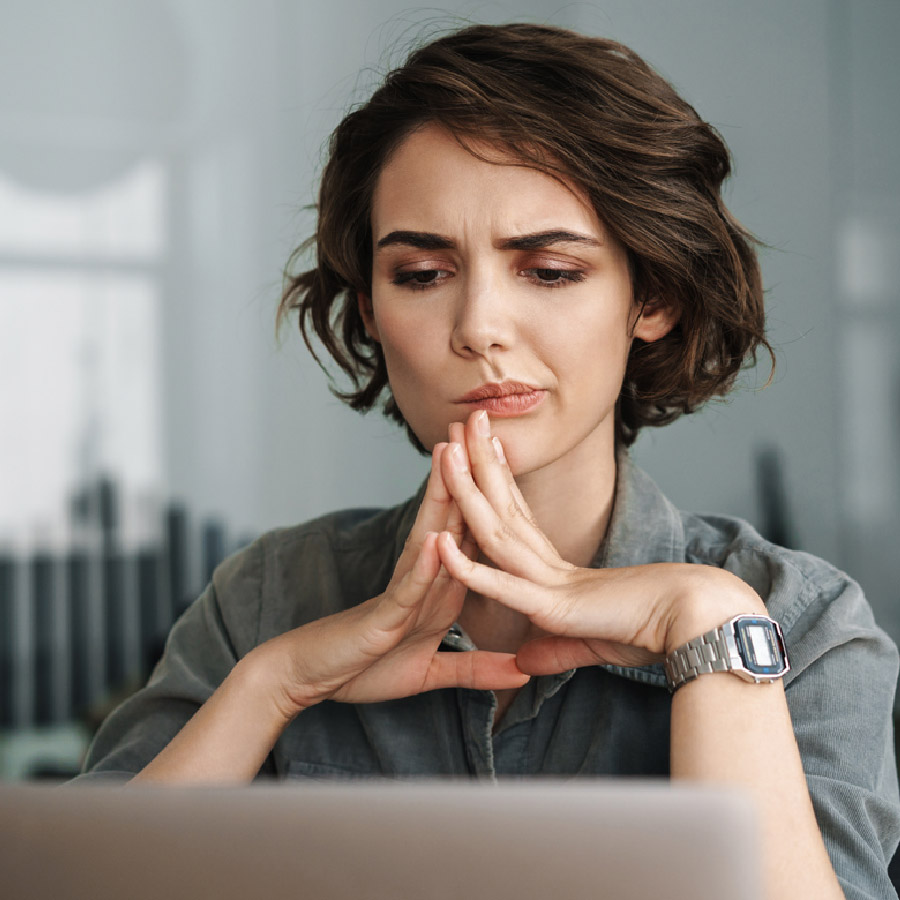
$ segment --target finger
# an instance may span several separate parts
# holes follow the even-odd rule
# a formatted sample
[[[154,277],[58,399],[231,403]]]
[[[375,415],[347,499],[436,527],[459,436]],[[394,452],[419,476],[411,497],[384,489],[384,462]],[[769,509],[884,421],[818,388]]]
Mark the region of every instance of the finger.
[[[462,546],[464,540],[468,532],[464,519],[458,505],[455,500],[451,500],[446,524],[443,530],[445,530],[453,534],[458,546]]]
[[[458,687],[479,690],[503,690],[521,687],[529,681],[530,676],[521,672],[517,666],[515,654],[485,651],[451,652],[436,652],[427,674],[425,690],[454,687]]]
[[[556,674],[584,666],[603,664],[609,662],[588,646],[583,638],[575,638],[554,635],[535,639],[524,644],[519,649],[517,655],[517,663],[522,670],[534,675]]]
[[[451,443],[442,456],[441,469],[447,488],[459,506],[463,517],[480,550],[500,567],[516,575],[541,583],[550,583],[554,575],[554,567],[532,544],[522,538],[499,514],[475,483],[466,462],[465,454],[459,444]],[[557,566],[563,563],[560,559]]]
[[[464,584],[453,578],[442,564],[437,549],[437,535],[429,531],[423,544],[421,556],[422,562],[417,562],[413,569],[400,584],[400,593],[394,602],[415,609],[415,617],[409,631],[422,635],[443,635],[458,617],[462,609],[467,590]],[[471,552],[471,539],[466,531],[462,543],[462,553],[467,549]]]
[[[465,425],[461,422],[454,422],[449,425],[448,433],[449,435],[449,443],[459,443],[465,446]]]
[[[419,554],[426,534],[430,531],[438,532],[447,529],[450,510],[455,504],[447,489],[442,476],[440,460],[447,447],[446,442],[435,444],[432,454],[432,463],[424,497],[417,513],[416,518],[397,563],[391,582],[392,586],[408,573]]]
[[[438,536],[437,547],[442,564],[450,576],[470,590],[501,603],[528,616],[534,622],[547,630],[555,630],[555,619],[552,608],[548,609],[547,600],[549,589],[537,585],[526,578],[519,577],[501,569],[494,568],[475,561],[462,553],[449,533],[445,532]],[[559,616],[560,621],[564,621],[564,616]],[[546,628],[547,625],[554,625],[554,628]]]
[[[461,612],[467,590],[466,586],[453,577],[441,563],[438,573],[422,607],[417,630],[435,634],[450,627]]]
[[[415,534],[420,545],[426,532],[442,530],[447,521],[448,514],[453,501],[444,482],[441,470],[441,459],[448,445],[441,441],[433,447],[431,467],[424,497],[416,518],[411,534]]]
[[[455,444],[461,446],[465,466],[470,467],[470,462],[468,456],[468,449],[466,445],[466,438],[465,427],[462,422],[455,422],[450,424],[449,429],[449,445],[451,446]]]
[[[458,505],[454,499],[452,501],[446,529],[459,537],[457,543],[466,555],[472,557],[476,548],[473,540]],[[465,433],[463,424],[459,422],[452,422],[448,428],[450,442],[460,444],[465,452]]]
[[[373,608],[373,626],[382,631],[408,631],[414,626],[419,612],[442,569],[440,557],[436,547],[437,535],[433,532],[428,532],[424,537],[420,551],[409,571],[394,585],[389,585]]]
[[[501,472],[506,480],[507,488],[517,504],[524,512],[526,518],[533,522],[537,528],[536,521],[521,491],[509,466],[501,440],[498,436],[492,434],[491,443]],[[547,537],[540,531],[542,537],[548,545],[553,546]]]
[[[476,559],[478,555],[478,547],[470,531],[466,530],[463,540],[459,548],[462,553],[469,559]]]
[[[559,558],[558,553],[540,529],[528,505],[519,491],[505,458],[499,438],[492,435],[490,419],[484,410],[474,412],[469,418],[465,427],[466,448],[473,480],[503,522],[519,539],[551,564]]]
[[[645,665],[662,660],[662,656],[633,646],[624,645],[615,641],[600,639],[589,639],[552,635],[534,639],[522,645],[517,652],[517,665],[522,671],[533,675],[554,674],[589,665],[612,665],[630,667]]]

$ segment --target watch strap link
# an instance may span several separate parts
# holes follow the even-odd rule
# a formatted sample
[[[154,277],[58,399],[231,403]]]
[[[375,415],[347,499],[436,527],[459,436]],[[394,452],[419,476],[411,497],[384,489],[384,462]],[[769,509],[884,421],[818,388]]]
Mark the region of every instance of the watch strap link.
[[[729,627],[731,623],[727,623],[687,642],[674,651],[665,659],[664,663],[669,689],[673,691],[702,674],[730,671],[742,664],[735,641],[733,628]]]

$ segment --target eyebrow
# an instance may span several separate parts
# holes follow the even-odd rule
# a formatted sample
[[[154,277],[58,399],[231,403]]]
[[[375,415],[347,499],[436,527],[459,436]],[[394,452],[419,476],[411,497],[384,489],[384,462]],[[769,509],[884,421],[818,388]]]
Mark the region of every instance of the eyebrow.
[[[499,250],[536,250],[564,243],[574,243],[594,247],[602,246],[602,242],[595,237],[562,229],[554,229],[501,239],[497,244]],[[379,240],[376,245],[377,249],[397,245],[410,246],[417,249],[432,250],[456,249],[456,243],[450,238],[436,233],[400,230],[391,232]]]
[[[535,250],[563,243],[576,243],[587,246],[598,247],[602,245],[601,241],[594,237],[561,229],[556,229],[502,239],[498,244],[499,249],[508,250]]]
[[[435,233],[400,230],[391,232],[379,240],[376,245],[378,249],[395,245],[411,246],[417,249],[432,250],[454,249],[456,245],[452,239]]]

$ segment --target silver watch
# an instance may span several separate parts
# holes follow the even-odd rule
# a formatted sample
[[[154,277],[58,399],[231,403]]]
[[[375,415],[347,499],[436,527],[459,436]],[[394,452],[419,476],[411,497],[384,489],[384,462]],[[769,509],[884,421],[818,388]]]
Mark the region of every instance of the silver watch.
[[[665,659],[664,664],[669,689],[673,692],[685,683],[703,674],[718,672],[730,672],[748,682],[763,683],[773,682],[783,677],[790,669],[781,627],[776,621],[766,616],[738,615],[721,625],[679,647]]]

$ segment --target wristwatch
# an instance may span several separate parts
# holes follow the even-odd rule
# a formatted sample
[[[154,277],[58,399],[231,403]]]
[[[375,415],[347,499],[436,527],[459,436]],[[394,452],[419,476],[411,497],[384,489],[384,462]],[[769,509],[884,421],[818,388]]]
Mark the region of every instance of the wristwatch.
[[[687,682],[703,674],[718,672],[730,672],[748,682],[763,683],[773,682],[783,677],[790,669],[781,626],[770,617],[753,615],[738,615],[721,625],[679,647],[665,659],[664,664],[669,689],[673,692]]]

